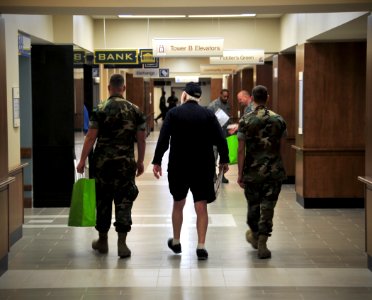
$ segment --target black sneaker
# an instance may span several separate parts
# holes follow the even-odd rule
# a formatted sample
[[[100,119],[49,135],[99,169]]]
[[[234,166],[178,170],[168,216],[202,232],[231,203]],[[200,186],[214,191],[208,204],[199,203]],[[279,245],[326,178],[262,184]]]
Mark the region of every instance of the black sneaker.
[[[169,238],[171,239],[168,239],[168,246],[174,253],[178,254],[182,252],[181,248],[181,244],[180,243],[175,245],[173,245],[173,238]]]
[[[198,258],[198,260],[207,260],[208,258],[208,253],[206,249],[196,249],[196,253]]]
[[[229,183],[229,181],[224,175],[222,178],[222,183],[226,183],[225,184]]]

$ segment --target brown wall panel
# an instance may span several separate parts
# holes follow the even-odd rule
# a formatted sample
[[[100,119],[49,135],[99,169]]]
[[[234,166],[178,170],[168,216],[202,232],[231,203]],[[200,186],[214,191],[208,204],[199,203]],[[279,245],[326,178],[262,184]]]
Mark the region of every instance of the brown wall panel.
[[[220,94],[220,92],[222,88],[222,79],[213,79],[212,77],[211,82],[211,91],[210,93],[211,99],[209,100],[213,101],[213,100],[218,98]]]
[[[372,255],[372,239],[371,235],[372,231],[372,187],[368,188],[370,189],[366,189],[366,218],[365,216],[366,222],[366,248],[367,252],[371,257]]]
[[[279,114],[285,119],[287,126],[287,135],[283,140],[281,146],[281,150],[283,161],[288,178],[292,183],[295,176],[295,151],[291,147],[295,142],[295,125],[296,119],[295,108],[295,104],[296,62],[294,54],[288,54],[284,55],[275,55],[273,59],[273,81],[271,101],[273,110]]]
[[[14,234],[17,230],[21,229],[24,221],[24,216],[23,183],[23,168],[20,168],[12,172],[10,172],[10,176],[14,177],[15,181],[9,186],[9,233],[10,235]]]
[[[8,190],[6,189],[0,189],[0,260],[8,254],[9,247],[8,232]]]
[[[8,174],[8,141],[7,118],[7,95],[6,70],[5,35],[5,31],[4,20],[0,15],[0,146],[0,180],[7,178]]]
[[[309,43],[305,45],[304,97],[304,148],[364,148],[365,142],[364,128],[365,124],[364,118],[359,117],[364,115],[365,111],[366,67],[366,42],[354,42],[352,43]]]
[[[249,69],[244,69],[240,72],[242,72],[241,83],[241,89],[247,90],[250,94],[253,88],[254,83],[253,82],[253,69],[251,68]]]
[[[271,63],[266,63],[263,65],[256,65],[254,69],[255,74],[254,79],[255,79],[254,83],[255,87],[257,85],[262,85],[266,87],[268,91],[269,97],[272,93],[272,65]],[[267,106],[268,106],[269,109],[272,109],[272,104],[270,98]]]
[[[304,179],[305,181],[304,174],[304,153],[301,151],[296,151],[295,171],[295,189],[298,196],[304,197]]]
[[[357,180],[357,178],[364,167],[364,152],[352,152],[348,153],[330,152],[325,153],[319,152],[314,152],[306,153],[304,160],[304,167],[306,179],[304,185],[304,194],[306,198],[364,198],[364,188],[362,183]]]

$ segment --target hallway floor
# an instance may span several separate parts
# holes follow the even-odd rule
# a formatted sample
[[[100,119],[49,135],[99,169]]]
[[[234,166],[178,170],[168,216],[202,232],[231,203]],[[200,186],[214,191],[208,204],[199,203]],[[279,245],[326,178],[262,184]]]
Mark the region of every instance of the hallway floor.
[[[167,248],[167,239],[172,236],[171,219],[172,198],[169,193],[166,174],[159,180],[154,179],[151,162],[158,132],[153,132],[147,139],[146,172],[137,181],[140,193],[134,205],[132,230],[128,236],[128,245],[132,251],[132,257],[128,259],[119,259],[116,252],[116,234],[113,228],[109,232],[109,254],[100,256],[91,249],[91,242],[97,235],[93,228],[72,228],[67,226],[68,208],[42,208],[26,209],[23,236],[9,251],[9,269],[0,279],[0,300],[17,299],[106,299],[149,299],[153,300],[186,299],[224,300],[229,299],[325,299],[372,299],[372,272],[367,269],[367,259],[365,251],[364,209],[304,209],[296,203],[294,185],[283,186],[275,213],[273,234],[268,245],[272,252],[272,259],[258,260],[256,252],[245,240],[246,224],[246,203],[242,189],[236,184],[237,166],[233,164],[226,176],[231,182],[222,186],[218,199],[209,206],[209,226],[206,245],[209,253],[208,261],[198,261],[195,253],[196,243],[195,215],[190,194],[185,209],[183,230],[181,236],[183,253],[177,256]],[[162,166],[166,170],[166,158]]]

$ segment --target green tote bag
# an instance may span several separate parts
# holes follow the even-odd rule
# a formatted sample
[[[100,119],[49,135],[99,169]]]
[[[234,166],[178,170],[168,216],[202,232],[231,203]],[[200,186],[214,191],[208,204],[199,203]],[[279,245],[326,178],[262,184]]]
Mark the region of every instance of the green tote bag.
[[[236,134],[235,134],[226,138],[228,146],[229,156],[230,164],[236,164],[238,160],[238,139]]]
[[[81,227],[91,227],[96,225],[96,208],[95,185],[95,179],[80,178],[74,183],[73,187],[71,203],[70,209],[69,213],[68,226]]]

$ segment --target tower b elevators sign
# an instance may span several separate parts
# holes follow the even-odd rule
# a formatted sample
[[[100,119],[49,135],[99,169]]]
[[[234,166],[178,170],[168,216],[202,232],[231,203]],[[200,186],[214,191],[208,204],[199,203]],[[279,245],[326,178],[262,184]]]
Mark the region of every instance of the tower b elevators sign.
[[[95,64],[125,64],[129,65],[132,64],[134,65],[139,64],[138,55],[138,50],[136,49],[126,49],[124,50],[96,50],[94,53],[94,60]]]

